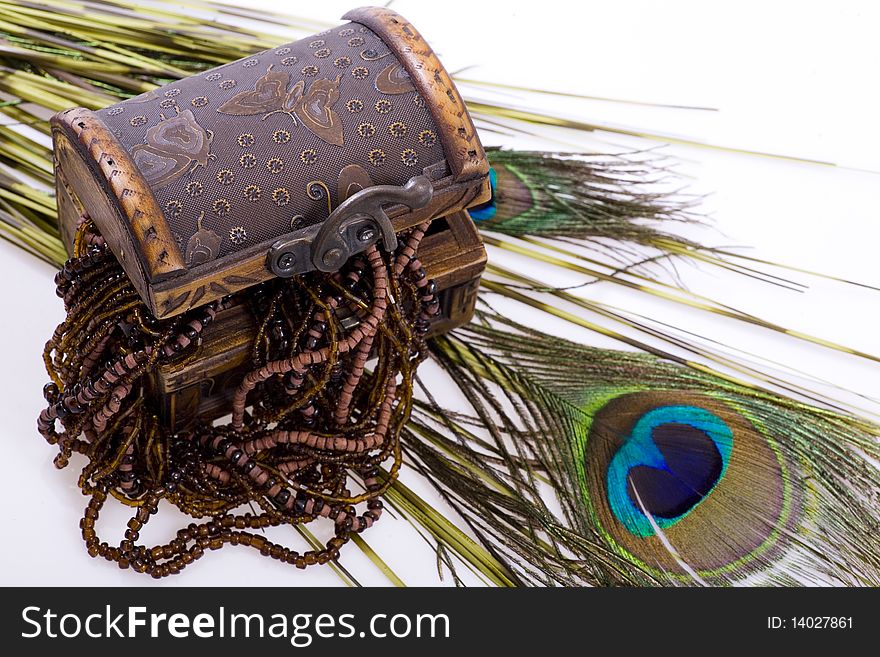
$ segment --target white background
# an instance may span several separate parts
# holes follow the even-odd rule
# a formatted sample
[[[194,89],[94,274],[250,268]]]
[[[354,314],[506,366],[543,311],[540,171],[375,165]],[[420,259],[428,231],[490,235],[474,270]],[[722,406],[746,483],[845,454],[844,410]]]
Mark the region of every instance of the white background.
[[[470,66],[468,77],[619,99],[717,108],[710,112],[545,97],[533,104],[591,122],[665,134],[711,144],[787,155],[836,164],[829,166],[680,145],[665,148],[693,193],[708,195],[701,208],[715,223],[699,237],[708,243],[750,246],[749,254],[880,286],[877,251],[880,240],[880,138],[877,87],[880,11],[876,3],[746,2],[729,3],[683,2],[464,2],[401,2],[392,5],[418,27],[451,71]],[[0,583],[10,585],[145,585],[153,580],[87,557],[77,527],[86,501],[74,485],[81,459],[59,473],[51,464],[54,448],[47,447],[34,429],[46,377],[40,359],[41,348],[64,313],[54,293],[51,268],[0,242],[2,361],[0,372],[0,432],[4,453],[0,490],[0,513],[4,526],[0,547]],[[683,276],[693,290],[811,334],[879,354],[880,292],[790,273],[811,288],[803,293],[787,292],[707,269],[684,266]],[[860,394],[827,388],[835,395],[876,414],[877,364],[665,304],[643,301],[612,287],[590,286],[583,294],[669,321]],[[182,575],[157,585],[341,585],[330,569],[292,570],[241,547],[209,554]],[[407,522],[386,517],[364,537],[409,585],[439,584],[434,553]],[[485,133],[485,143],[549,148],[618,150],[651,147],[660,143],[601,133],[588,137],[542,131],[557,142],[515,141]],[[332,22],[353,5],[349,2],[283,3],[286,11]],[[388,580],[351,544],[341,561],[363,584],[384,585]],[[607,344],[586,331],[500,303],[545,330],[594,344]],[[109,501],[99,530],[112,543],[120,540],[128,511]],[[166,508],[142,535],[146,542],[168,540],[181,519]],[[555,271],[528,272],[554,285],[582,281]],[[429,487],[405,471],[405,481],[432,500]],[[521,266],[522,262],[491,250],[491,259]],[[241,2],[245,6],[281,9],[279,2]]]

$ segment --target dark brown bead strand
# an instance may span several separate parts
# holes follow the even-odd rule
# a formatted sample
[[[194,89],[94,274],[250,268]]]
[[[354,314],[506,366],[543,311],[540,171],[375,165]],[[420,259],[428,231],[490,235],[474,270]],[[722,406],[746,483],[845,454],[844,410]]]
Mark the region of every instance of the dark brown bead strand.
[[[367,529],[382,516],[381,495],[395,479],[401,463],[399,433],[407,418],[414,370],[426,351],[420,323],[438,312],[436,289],[428,279],[416,253],[428,225],[421,224],[402,237],[398,253],[385,255],[374,246],[334,274],[314,274],[263,283],[233,301],[251,304],[260,330],[251,357],[254,369],[243,377],[231,409],[233,421],[227,426],[201,426],[188,433],[171,434],[164,429],[145,387],[147,378],[159,365],[195,354],[203,331],[233,299],[224,299],[167,320],[156,320],[145,307],[89,220],[83,220],[76,238],[77,250],[55,279],[68,314],[47,344],[44,357],[52,382],[43,390],[47,403],[37,422],[40,433],[60,450],[55,464],[64,468],[75,451],[88,457],[78,482],[89,498],[80,527],[88,553],[155,578],[177,574],[209,552],[229,544],[250,547],[264,556],[301,568],[334,560],[353,534]],[[267,527],[318,522],[331,522],[334,532],[323,548],[300,553],[265,539],[259,532]],[[140,544],[142,530],[164,499],[198,521],[181,528],[170,542],[150,547]],[[135,508],[118,546],[102,541],[94,528],[107,497],[114,497]],[[352,473],[358,473],[365,492],[352,495]],[[390,459],[389,476],[379,480],[377,467]],[[372,354],[379,357],[378,365],[368,374],[365,363]],[[259,512],[239,513],[248,504]]]

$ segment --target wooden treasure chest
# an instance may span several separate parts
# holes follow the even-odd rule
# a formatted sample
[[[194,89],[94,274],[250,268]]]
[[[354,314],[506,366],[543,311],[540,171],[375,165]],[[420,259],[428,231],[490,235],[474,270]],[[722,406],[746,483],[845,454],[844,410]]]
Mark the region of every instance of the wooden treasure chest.
[[[444,68],[413,26],[391,10],[366,8],[346,13],[348,23],[294,43],[260,52],[97,111],[73,108],[52,118],[60,224],[69,252],[73,250],[78,229],[84,221],[92,222],[157,322],[225,299],[212,324],[205,327],[197,352],[186,359],[164,363],[151,375],[150,386],[165,425],[172,431],[225,415],[261,332],[247,293],[265,282],[315,272],[336,272],[374,244],[388,254],[397,248],[399,236],[431,221],[417,253],[436,288],[440,310],[431,320],[429,334],[446,331],[470,320],[486,255],[467,208],[487,201],[490,194],[488,162],[464,103]]]

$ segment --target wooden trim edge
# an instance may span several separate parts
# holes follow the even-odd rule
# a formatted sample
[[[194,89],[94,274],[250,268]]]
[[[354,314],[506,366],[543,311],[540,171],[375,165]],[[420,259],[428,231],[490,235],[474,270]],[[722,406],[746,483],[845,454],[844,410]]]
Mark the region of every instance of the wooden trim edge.
[[[92,161],[89,169],[104,176],[100,182],[106,191],[115,195],[118,204],[125,216],[133,241],[139,248],[138,259],[149,284],[183,274],[187,269],[180,249],[148,184],[125,149],[99,117],[88,109],[77,107],[57,113],[50,120],[53,131],[62,130],[64,134],[76,137],[83,156],[89,155]]]
[[[465,103],[450,76],[431,48],[412,24],[393,10],[375,7],[362,7],[348,12],[341,18],[364,25],[376,33],[395,54],[406,69],[420,94],[425,101],[437,125],[448,163],[456,182],[488,175],[489,165],[478,135]]]

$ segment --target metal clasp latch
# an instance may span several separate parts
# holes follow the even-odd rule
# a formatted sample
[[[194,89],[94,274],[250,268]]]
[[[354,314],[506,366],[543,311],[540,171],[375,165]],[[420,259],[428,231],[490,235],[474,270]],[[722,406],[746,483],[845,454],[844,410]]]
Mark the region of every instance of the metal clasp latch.
[[[280,277],[288,277],[316,269],[323,272],[336,272],[351,256],[364,250],[381,237],[386,250],[392,251],[398,246],[393,224],[381,206],[391,204],[402,204],[414,210],[427,206],[433,195],[433,185],[425,175],[411,178],[404,186],[379,185],[360,190],[338,206],[323,223],[302,230],[276,241],[268,251],[268,265],[272,272]]]

